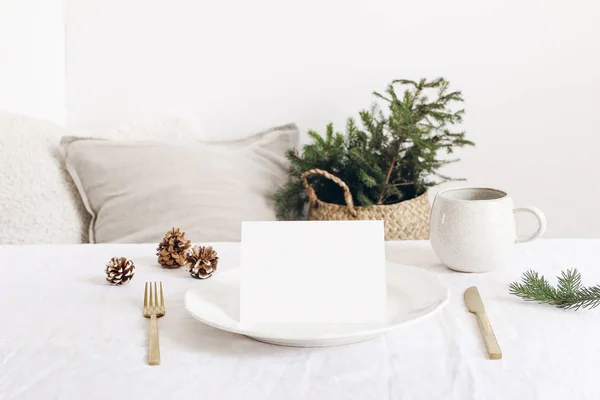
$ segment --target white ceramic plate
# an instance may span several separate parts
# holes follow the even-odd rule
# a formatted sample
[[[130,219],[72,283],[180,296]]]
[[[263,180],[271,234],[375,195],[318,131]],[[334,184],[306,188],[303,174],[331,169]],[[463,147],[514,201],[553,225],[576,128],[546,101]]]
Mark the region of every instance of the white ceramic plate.
[[[239,299],[240,269],[218,273],[198,286],[187,291],[185,297],[185,306],[192,316],[206,324],[222,330],[244,335],[256,340],[277,345],[304,347],[317,347],[343,345],[371,339],[402,325],[420,320],[440,310],[447,304],[449,297],[448,289],[433,275],[419,268],[386,262],[387,284],[387,322],[377,324],[270,324],[244,325],[239,322]]]

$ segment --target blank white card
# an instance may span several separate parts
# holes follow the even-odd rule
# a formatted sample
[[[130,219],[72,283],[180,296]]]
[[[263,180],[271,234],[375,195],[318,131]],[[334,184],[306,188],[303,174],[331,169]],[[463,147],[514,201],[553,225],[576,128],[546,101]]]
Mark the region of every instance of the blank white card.
[[[385,250],[383,221],[300,221],[296,222],[242,222],[240,304],[240,322],[245,323],[357,323],[384,322],[386,313]]]

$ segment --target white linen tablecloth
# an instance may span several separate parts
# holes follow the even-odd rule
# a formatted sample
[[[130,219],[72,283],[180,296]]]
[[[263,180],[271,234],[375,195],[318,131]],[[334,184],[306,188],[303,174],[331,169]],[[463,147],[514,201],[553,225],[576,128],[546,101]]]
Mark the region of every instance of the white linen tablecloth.
[[[598,379],[600,360],[600,310],[564,311],[549,306],[528,303],[508,294],[508,283],[519,279],[524,270],[532,268],[544,273],[553,282],[562,269],[575,266],[582,272],[585,285],[600,283],[600,240],[545,240],[517,246],[513,262],[505,270],[482,274],[454,273],[438,263],[428,242],[387,242],[386,254],[389,261],[419,266],[437,275],[450,288],[451,300],[442,312],[373,340],[343,347],[307,349],[272,346],[211,328],[193,319],[184,308],[184,292],[191,287],[202,285],[202,281],[191,279],[184,269],[164,270],[156,264],[154,245],[70,245],[0,246],[0,399],[332,399],[600,399]],[[161,366],[147,366],[148,320],[141,315],[144,282],[157,280],[164,283],[167,315],[159,320]],[[463,305],[463,291],[472,284],[478,286],[503,352],[503,360],[489,361],[475,318]],[[115,287],[105,284],[104,264],[113,256],[126,256],[136,261],[136,275],[127,286]],[[239,243],[216,243],[222,271],[238,266]]]

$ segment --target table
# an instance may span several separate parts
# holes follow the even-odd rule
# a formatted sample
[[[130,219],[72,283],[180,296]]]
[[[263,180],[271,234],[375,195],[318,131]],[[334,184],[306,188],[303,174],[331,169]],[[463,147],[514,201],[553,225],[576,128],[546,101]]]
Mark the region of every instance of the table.
[[[597,366],[600,360],[600,310],[567,311],[525,302],[508,294],[508,284],[518,279],[523,271],[532,267],[553,280],[563,268],[578,267],[586,285],[600,283],[600,240],[544,240],[517,246],[512,264],[502,271],[482,274],[464,274],[450,271],[437,262],[428,242],[390,242],[386,244],[387,260],[418,266],[436,274],[450,288],[451,298],[445,310],[419,323],[408,325],[371,341],[342,347],[309,349],[272,346],[211,328],[191,318],[183,307],[185,290],[203,284],[182,270],[164,270],[156,264],[153,245],[60,245],[0,246],[0,399],[312,399],[600,399],[600,387],[597,383]],[[148,321],[141,314],[144,282],[157,280],[164,284],[167,313],[159,322],[162,366],[147,366]],[[499,361],[489,361],[474,316],[467,311],[462,300],[463,290],[472,285],[478,286],[505,357]],[[126,256],[136,261],[136,275],[128,285],[117,288],[104,283],[104,264],[113,256]],[[222,271],[238,266],[239,243],[215,243]]]

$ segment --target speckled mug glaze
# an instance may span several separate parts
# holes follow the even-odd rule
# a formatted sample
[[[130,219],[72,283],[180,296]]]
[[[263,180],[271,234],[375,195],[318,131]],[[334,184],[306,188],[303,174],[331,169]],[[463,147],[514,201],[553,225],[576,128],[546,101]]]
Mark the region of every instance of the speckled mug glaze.
[[[430,220],[431,244],[438,258],[451,269],[463,272],[485,272],[500,268],[506,264],[515,243],[523,243],[539,238],[545,230],[546,221],[542,212],[535,207],[515,208],[512,198],[506,193],[500,190],[484,188],[459,188],[446,190],[438,193],[433,203]],[[539,222],[538,230],[529,237],[517,237],[514,213],[518,212],[528,212],[533,214]]]

